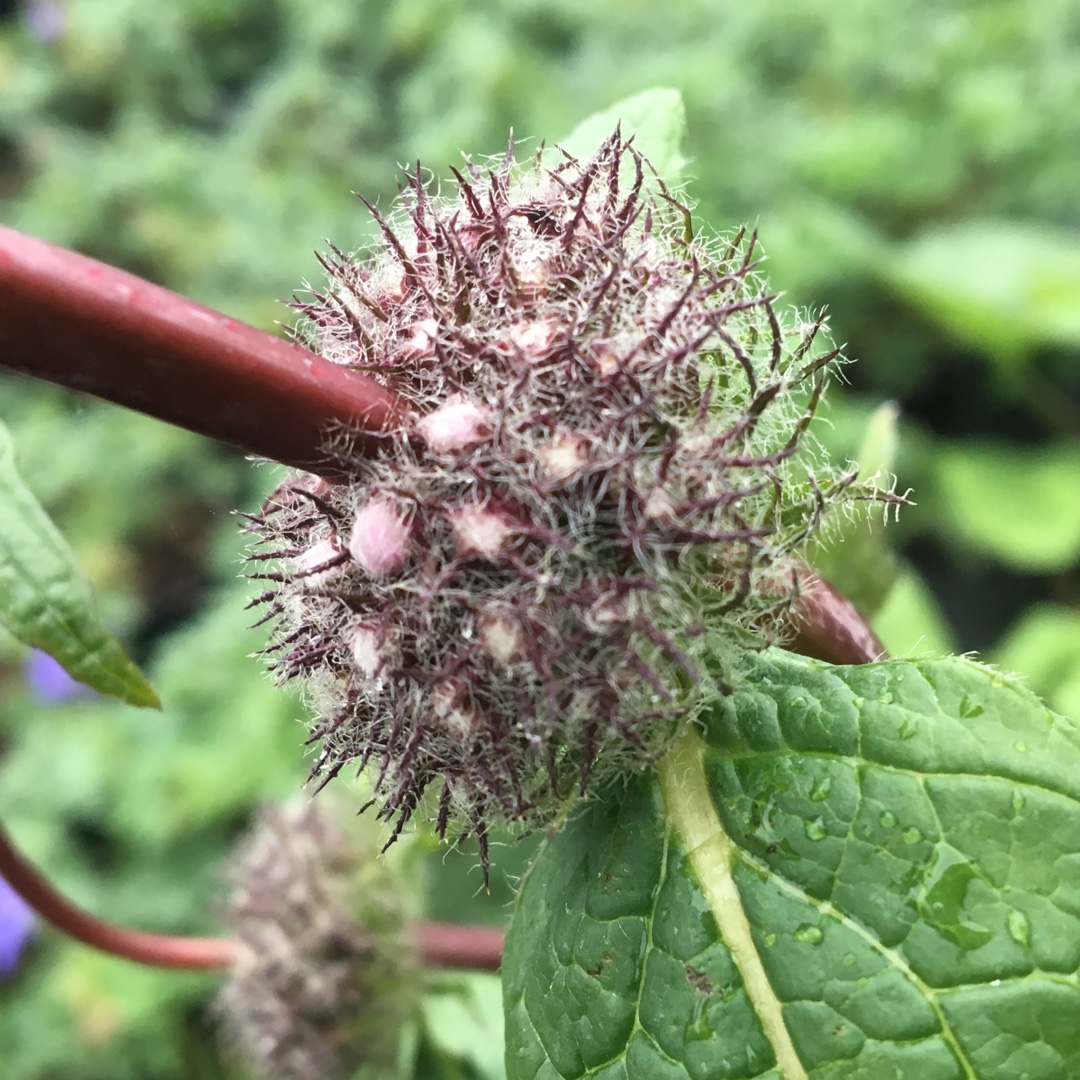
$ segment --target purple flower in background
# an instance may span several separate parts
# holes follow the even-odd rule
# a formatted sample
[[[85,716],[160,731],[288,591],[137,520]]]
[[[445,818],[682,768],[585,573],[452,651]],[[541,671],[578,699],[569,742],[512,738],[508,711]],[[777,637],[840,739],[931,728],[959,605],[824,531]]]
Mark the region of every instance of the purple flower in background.
[[[35,920],[33,911],[7,883],[0,877],[0,977],[9,977],[15,972],[24,947],[33,930]]]
[[[56,659],[44,652],[36,649],[30,653],[26,663],[25,674],[28,685],[36,698],[45,703],[55,703],[67,701],[91,692],[90,689],[70,676]]]
[[[66,30],[66,17],[63,5],[55,0],[31,0],[24,11],[24,18],[30,33],[46,44],[56,41]]]

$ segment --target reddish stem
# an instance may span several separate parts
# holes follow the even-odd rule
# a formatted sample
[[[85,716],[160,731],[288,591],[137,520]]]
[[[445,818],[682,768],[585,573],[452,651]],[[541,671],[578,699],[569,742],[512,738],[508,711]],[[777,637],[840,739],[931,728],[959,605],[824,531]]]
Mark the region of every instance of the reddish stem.
[[[106,399],[273,460],[315,472],[334,474],[336,469],[326,452],[327,425],[331,418],[357,432],[376,433],[388,430],[401,410],[393,395],[373,380],[328,361],[311,352],[118,269],[0,226],[0,364],[13,370]]]
[[[153,934],[117,926],[87,913],[62,895],[16,848],[0,824],[0,875],[39,916],[63,933],[100,951],[146,965],[174,969],[222,969],[230,967],[236,957],[237,943],[228,938],[202,938]],[[412,931],[421,962],[428,967],[498,970],[502,959],[503,933],[496,929],[444,923],[417,922]]]
[[[235,954],[235,943],[226,939],[175,937],[142,932],[115,926],[84,911],[60,894],[15,847],[4,829],[0,825],[0,875],[42,918],[67,935],[99,950],[143,964],[170,968],[211,969],[230,966]]]
[[[325,475],[336,476],[337,468],[325,453],[327,428],[334,422],[369,434],[368,449],[402,416],[403,407],[386,388],[317,355],[105,264],[0,227],[0,365],[113,401],[268,458]],[[885,654],[865,620],[843,596],[807,571],[806,589],[795,611],[795,651],[834,663],[865,663]]]
[[[503,953],[504,933],[500,929],[449,923],[420,922],[413,925],[414,940],[424,966],[444,968],[463,968],[496,971],[500,967]]]
[[[796,634],[790,648],[797,653],[834,664],[863,664],[882,659],[888,654],[864,617],[852,603],[830,584],[807,567],[800,574],[801,593],[791,617]]]

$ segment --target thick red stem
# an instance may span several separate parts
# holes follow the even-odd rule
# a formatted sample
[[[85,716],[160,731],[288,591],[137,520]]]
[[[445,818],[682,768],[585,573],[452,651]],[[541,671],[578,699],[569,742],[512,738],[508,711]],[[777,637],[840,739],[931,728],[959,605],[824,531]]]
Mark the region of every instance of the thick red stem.
[[[496,971],[500,966],[503,952],[504,934],[500,929],[457,924],[420,922],[413,925],[414,940],[423,963],[427,966],[441,968],[463,968]]]
[[[101,397],[263,456],[328,476],[337,475],[336,463],[326,455],[327,430],[333,423],[368,434],[367,448],[374,449],[378,435],[391,429],[405,410],[387,388],[305,350],[117,269],[0,226],[0,365]],[[834,663],[867,663],[885,654],[867,623],[846,598],[807,571],[804,593],[793,614],[795,651]]]
[[[389,429],[400,410],[392,394],[373,380],[328,361],[311,352],[113,267],[0,226],[0,366],[100,397],[268,458],[317,473],[336,474],[335,464],[326,451],[329,420],[370,436]]]

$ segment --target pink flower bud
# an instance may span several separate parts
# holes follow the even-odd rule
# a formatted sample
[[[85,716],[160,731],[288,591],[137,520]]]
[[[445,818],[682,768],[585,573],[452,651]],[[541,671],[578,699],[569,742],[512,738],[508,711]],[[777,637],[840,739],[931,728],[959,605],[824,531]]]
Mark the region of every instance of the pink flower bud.
[[[550,350],[556,339],[558,328],[552,320],[539,320],[515,324],[509,329],[509,337],[512,344],[528,358],[534,360],[542,359]]]
[[[517,284],[522,291],[532,296],[539,296],[552,279],[552,271],[543,259],[532,258],[534,259],[523,260],[515,269]]]
[[[357,508],[347,548],[354,559],[372,576],[381,577],[397,572],[404,566],[408,556],[409,526],[403,519],[394,503],[385,498],[377,497]]]
[[[627,603],[623,600],[610,596],[606,596],[596,600],[585,613],[585,620],[588,625],[599,630],[626,623],[629,619],[629,611]]]
[[[443,405],[417,422],[417,429],[431,450],[437,453],[447,453],[463,449],[482,441],[491,432],[491,419],[489,410],[459,395],[451,395]]]
[[[669,521],[674,518],[675,507],[670,495],[663,487],[656,487],[649,494],[645,502],[644,511],[645,517],[652,521]]]
[[[375,679],[384,671],[388,658],[388,651],[382,637],[377,629],[362,623],[354,629],[351,642],[351,650],[354,662],[358,670],[369,680]]]
[[[590,350],[589,356],[602,378],[607,378],[617,372],[621,366],[621,359],[610,345],[600,343]]]
[[[385,267],[378,281],[373,283],[376,287],[375,294],[381,303],[401,303],[408,294],[404,269],[396,263],[391,263]]]
[[[404,357],[413,360],[433,355],[435,342],[438,330],[438,325],[434,319],[422,319],[413,324],[401,350]]]
[[[517,530],[515,526],[519,524],[506,512],[500,509],[473,505],[454,509],[449,513],[459,555],[465,556],[476,555],[486,558],[493,557],[501,552],[510,538]]]
[[[463,739],[472,734],[478,724],[474,710],[467,704],[465,688],[461,684],[447,681],[437,686],[432,693],[432,704],[435,715],[450,732]]]
[[[481,619],[479,631],[480,642],[489,655],[501,665],[506,666],[522,658],[524,654],[524,637],[519,623],[503,614],[485,614]]]
[[[569,479],[582,469],[587,462],[586,443],[582,437],[569,433],[560,433],[550,443],[539,448],[537,452],[543,479],[551,483],[559,483]]]
[[[331,776],[353,759],[378,761],[382,815],[403,824],[445,778],[435,828],[444,838],[455,816],[479,837],[484,865],[488,822],[502,818],[538,823],[565,809],[568,792],[638,759],[655,761],[705,694],[735,679],[737,659],[755,638],[764,646],[784,632],[783,609],[800,595],[783,572],[831,504],[878,496],[842,473],[794,457],[818,402],[818,382],[834,353],[812,350],[821,319],[793,332],[753,267],[756,238],[741,233],[724,245],[686,237],[686,209],[652,177],[647,164],[616,131],[589,161],[498,165],[465,169],[454,198],[426,188],[421,174],[391,219],[377,218],[384,242],[371,256],[328,263],[336,292],[304,307],[322,352],[348,366],[379,369],[414,417],[370,449],[342,437],[334,447],[345,478],[325,494],[292,480],[252,520],[266,552],[294,553],[258,602],[271,603],[279,677],[310,677],[324,753],[315,770]]]

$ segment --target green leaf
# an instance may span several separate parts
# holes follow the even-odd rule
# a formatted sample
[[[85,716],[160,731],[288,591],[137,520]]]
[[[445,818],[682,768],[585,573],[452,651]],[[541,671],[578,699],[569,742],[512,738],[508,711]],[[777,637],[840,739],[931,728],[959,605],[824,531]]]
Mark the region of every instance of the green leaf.
[[[606,110],[592,115],[581,123],[558,145],[578,158],[587,158],[594,154],[599,146],[619,125],[624,136],[633,135],[635,148],[648,159],[659,175],[670,186],[679,186],[686,160],[681,151],[686,135],[686,118],[682,98],[678,90],[666,88],[654,88],[622,100]]]
[[[423,996],[422,1007],[425,1033],[430,1044],[444,1057],[464,1063],[479,1080],[505,1080],[502,1021],[501,986],[498,976],[484,973],[470,973],[443,977]]]
[[[810,555],[811,563],[825,579],[834,585],[867,617],[872,617],[881,609],[897,580],[900,570],[899,561],[877,519],[889,520],[889,509],[879,504],[865,503],[851,508],[848,515],[834,524],[821,535]],[[859,481],[882,490],[894,485],[893,471],[897,448],[897,424],[899,409],[895,402],[885,402],[873,411],[867,421],[862,443],[856,457]]]
[[[154,689],[126,654],[118,640],[97,617],[91,587],[80,572],[71,549],[16,472],[12,442],[5,428],[0,424],[0,621],[19,639],[54,656],[74,678],[99,691],[137,706],[161,707]]]
[[[875,225],[848,207],[805,192],[764,205],[759,197],[753,204],[762,207],[759,232],[768,256],[768,276],[773,288],[782,288],[787,296],[804,298],[823,295],[828,289],[842,289],[847,283],[874,275],[883,261],[892,257],[889,243]],[[712,179],[708,169],[701,169],[699,174]]]
[[[683,734],[652,776],[640,776],[608,800],[591,802],[545,847],[523,885],[506,946],[504,965],[509,1080],[569,1078],[784,1080],[1065,1080],[1080,1073],[1080,731],[1001,673],[962,658],[834,668],[774,651],[758,657],[741,685]]]
[[[955,651],[950,628],[931,590],[918,572],[909,565],[901,564],[898,576],[883,604],[871,620],[873,628],[889,653],[895,657],[929,657],[945,655]]]
[[[970,547],[1021,571],[1042,572],[1064,569],[1080,559],[1080,499],[1074,494],[1080,490],[1080,443],[1064,442],[1037,448],[1007,447],[987,441],[941,446],[934,463],[934,480],[937,490],[928,502],[938,508],[940,531],[966,542]]]
[[[931,228],[904,247],[891,265],[886,264],[886,275],[896,287],[940,323],[950,334],[1011,362],[1023,357],[1035,346],[1047,343],[1080,344],[1080,247],[1076,238],[1040,225],[998,220],[978,220]]]
[[[1040,604],[1030,607],[1010,630],[1008,635],[995,649],[991,658],[1001,668],[1019,673],[1027,679],[1032,689],[1047,700],[1056,710],[1074,719],[1080,719],[1080,611],[1054,604]]]

